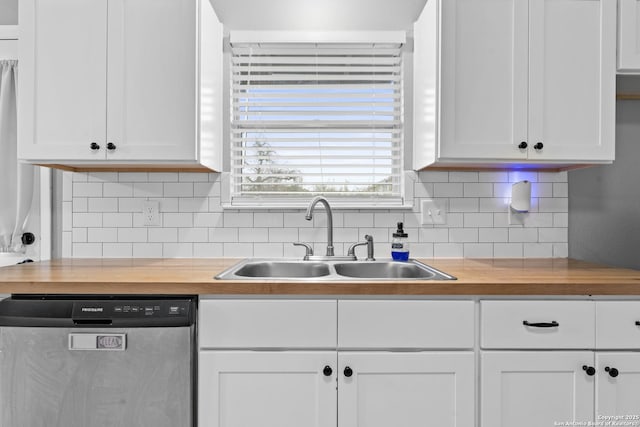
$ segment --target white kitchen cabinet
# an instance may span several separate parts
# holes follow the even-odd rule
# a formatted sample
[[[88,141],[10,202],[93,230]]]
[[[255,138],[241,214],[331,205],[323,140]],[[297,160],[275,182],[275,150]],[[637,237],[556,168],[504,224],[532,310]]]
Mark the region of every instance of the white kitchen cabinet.
[[[452,427],[474,427],[475,411],[475,381],[473,352],[426,352],[404,353],[364,351],[366,352],[338,352],[338,427],[385,427],[394,425],[409,427],[427,426]]]
[[[618,0],[618,42],[617,61],[618,71],[622,73],[628,73],[633,74],[640,73],[640,0]]]
[[[61,165],[80,168],[135,165],[221,168],[222,48],[222,27],[207,0],[60,0],[48,1],[26,0],[20,2],[20,27],[21,77],[19,81],[19,158],[36,163]]]
[[[285,427],[289,426],[372,427],[393,425],[412,426],[436,425],[440,427],[473,427],[475,423],[475,359],[473,351],[474,310],[473,301],[303,300],[268,299],[262,300],[202,299],[199,311],[199,425],[209,427]],[[454,322],[455,328],[441,326],[443,322]],[[461,337],[450,338],[451,331],[460,332]],[[385,323],[379,334],[370,333]],[[429,351],[446,346],[447,351]],[[363,324],[373,322],[367,330]],[[372,319],[376,312],[380,318]],[[356,348],[367,351],[351,351]]]
[[[593,421],[594,411],[594,385],[595,375],[589,375],[582,366],[594,368],[594,353],[589,351],[546,351],[542,352],[520,351],[516,352],[497,351],[481,353],[481,427],[534,427],[560,425],[553,423],[586,422]]]
[[[515,164],[555,164],[560,166],[581,163],[611,162],[614,158],[615,92],[615,49],[616,9],[615,2],[603,0],[452,0],[428,2],[414,29],[415,42],[414,61],[414,170],[432,166],[509,166]]]
[[[598,352],[596,356],[596,362],[597,372],[595,397],[596,407],[596,420],[603,420],[607,417],[622,417],[619,421],[628,422],[630,426],[640,424],[640,387],[640,353],[631,352],[619,353]]]
[[[336,383],[336,351],[293,351],[271,352],[233,351],[204,351],[200,353],[199,370],[199,427],[298,427],[302,426],[335,427],[337,398]],[[325,371],[327,366],[332,372]]]

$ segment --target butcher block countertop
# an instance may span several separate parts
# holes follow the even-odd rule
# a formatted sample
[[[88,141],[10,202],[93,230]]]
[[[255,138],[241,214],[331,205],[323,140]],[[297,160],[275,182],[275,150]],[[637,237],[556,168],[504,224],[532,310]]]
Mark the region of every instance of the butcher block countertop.
[[[99,294],[268,295],[640,295],[640,271],[610,267],[569,259],[422,259],[421,261],[456,277],[455,281],[400,280],[396,281],[348,281],[242,280],[215,280],[214,276],[241,260],[220,258],[216,259],[61,259],[0,268],[0,293]]]

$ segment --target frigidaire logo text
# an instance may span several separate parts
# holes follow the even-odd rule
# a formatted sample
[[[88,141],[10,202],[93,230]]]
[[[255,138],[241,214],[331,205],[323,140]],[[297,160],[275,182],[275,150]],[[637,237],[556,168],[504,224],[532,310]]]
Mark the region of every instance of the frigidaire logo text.
[[[104,309],[101,307],[82,307],[81,311],[84,312],[103,312]]]

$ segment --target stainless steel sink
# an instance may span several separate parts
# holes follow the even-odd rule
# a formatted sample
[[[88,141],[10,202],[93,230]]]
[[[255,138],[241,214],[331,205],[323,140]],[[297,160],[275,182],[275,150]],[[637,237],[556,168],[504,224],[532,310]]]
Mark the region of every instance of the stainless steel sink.
[[[263,261],[261,262],[251,262],[245,264],[235,271],[235,275],[248,278],[313,278],[327,276],[331,273],[327,263],[307,262],[293,262],[271,261]]]
[[[317,262],[297,260],[275,259],[246,259],[219,274],[215,279],[236,280],[261,280],[276,279],[298,281],[318,281],[395,280],[456,280],[454,277],[414,260],[403,262],[389,260],[367,261],[327,261]]]
[[[334,265],[337,274],[343,276],[355,278],[371,278],[375,279],[379,278],[392,279],[404,278],[419,279],[433,279],[436,275],[434,271],[427,269],[422,266],[413,263],[397,262],[359,262],[357,263],[342,263]]]

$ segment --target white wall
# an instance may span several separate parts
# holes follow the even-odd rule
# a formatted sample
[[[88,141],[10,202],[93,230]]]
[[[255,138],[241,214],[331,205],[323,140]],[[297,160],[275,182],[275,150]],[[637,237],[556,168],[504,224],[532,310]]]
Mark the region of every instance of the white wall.
[[[306,221],[302,210],[223,210],[220,203],[221,186],[219,174],[177,173],[79,173],[64,172],[62,203],[62,257],[302,257],[304,250],[291,246],[292,241],[314,242],[316,253],[324,253],[326,242],[325,216],[320,208],[312,222]],[[374,210],[338,211],[334,213],[336,254],[343,254],[351,243],[362,241],[365,234],[374,235],[377,258],[389,257],[391,236],[398,221],[403,221],[411,242],[411,256],[419,257],[567,257],[567,235],[568,206],[566,173],[508,172],[438,172],[413,173],[415,180],[410,182],[409,193],[414,193],[415,211]],[[507,211],[510,184],[524,178],[533,182],[532,212],[524,215],[523,223],[509,226]],[[420,200],[434,198],[449,204],[448,223],[443,226],[420,226]],[[160,201],[162,227],[142,227],[142,201],[149,199]]]
[[[640,101],[617,101],[616,160],[612,165],[602,166],[569,172],[569,244],[569,255],[574,258],[622,267],[640,269],[640,172],[638,163],[640,159]]]

